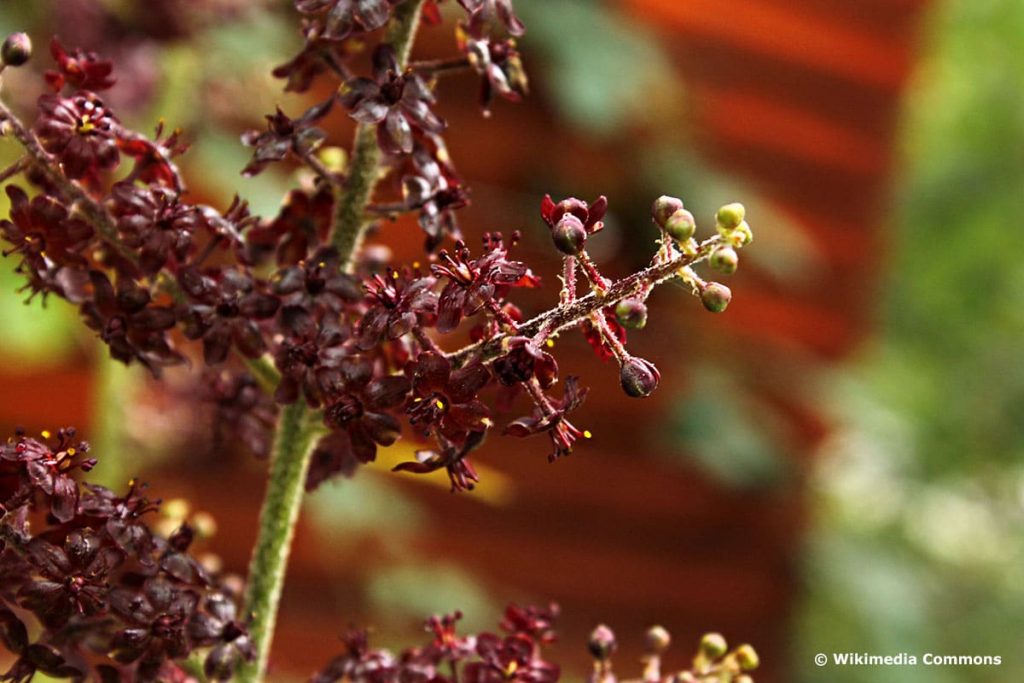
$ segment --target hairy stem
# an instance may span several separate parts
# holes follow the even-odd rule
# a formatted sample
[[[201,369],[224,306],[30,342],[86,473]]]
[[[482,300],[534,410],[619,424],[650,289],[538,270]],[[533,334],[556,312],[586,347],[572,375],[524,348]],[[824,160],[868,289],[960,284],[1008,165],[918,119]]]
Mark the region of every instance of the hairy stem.
[[[516,336],[534,337],[543,331],[546,337],[555,336],[560,332],[578,325],[592,314],[633,296],[646,288],[655,286],[676,277],[680,270],[706,259],[714,248],[722,243],[721,237],[717,236],[707,239],[693,254],[680,254],[665,262],[656,263],[641,271],[611,283],[603,290],[596,290],[580,298],[566,302],[535,317],[519,326]],[[475,343],[447,355],[449,359],[457,368],[475,356],[486,362],[502,354],[508,334],[502,334],[493,338]]]
[[[257,650],[256,660],[241,669],[238,680],[244,683],[257,683],[262,680],[266,671],[289,552],[298,516],[315,439],[319,431],[318,421],[301,400],[283,409],[280,417],[266,495],[261,509],[259,531],[250,566],[246,608],[251,617],[250,632]],[[362,125],[358,128],[346,181],[338,196],[331,242],[339,250],[341,268],[350,272],[363,237],[365,210],[377,181],[380,158],[374,127]],[[400,66],[406,65],[424,0],[408,0],[396,8],[386,41],[395,47]],[[251,366],[263,382],[273,376],[262,367]]]
[[[318,427],[310,422],[306,405],[301,400],[282,409],[277,431],[267,490],[260,515],[258,538],[251,559],[246,599],[246,611],[251,616],[250,633],[257,650],[256,660],[245,665],[239,673],[238,680],[249,683],[255,683],[262,680],[266,670],[288,558],[301,503],[307,473]]]
[[[334,214],[331,241],[339,253],[341,268],[350,271],[365,234],[365,212],[378,178],[377,174],[381,156],[376,137],[376,126],[361,124],[357,129],[346,181],[337,200]],[[397,7],[386,41],[394,47],[399,66],[404,68],[407,64],[424,0],[408,0]]]

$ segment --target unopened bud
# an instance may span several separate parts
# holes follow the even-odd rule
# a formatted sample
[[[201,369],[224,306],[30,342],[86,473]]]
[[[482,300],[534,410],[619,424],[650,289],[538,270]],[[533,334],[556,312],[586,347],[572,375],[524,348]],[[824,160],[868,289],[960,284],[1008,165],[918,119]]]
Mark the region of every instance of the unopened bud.
[[[727,230],[735,229],[744,220],[745,214],[745,208],[743,204],[736,202],[722,206],[718,211],[716,215],[716,219],[717,225]]]
[[[736,252],[732,247],[722,246],[714,250],[709,259],[711,267],[727,275],[732,274],[737,270],[738,264],[738,256]]]
[[[752,230],[746,221],[742,221],[739,226],[732,230],[727,236],[728,241],[735,246],[740,247],[747,245],[753,240]]]
[[[605,661],[610,658],[617,648],[617,642],[613,631],[605,625],[601,624],[592,631],[589,637],[588,644],[588,648],[593,657],[600,661]]]
[[[654,221],[659,227],[664,228],[670,216],[684,207],[681,199],[674,197],[663,195],[654,201],[652,208],[652,217]]]
[[[731,300],[731,290],[726,286],[716,282],[712,282],[705,286],[700,295],[702,303],[707,310],[711,312],[718,313],[724,312],[728,306]]]
[[[23,65],[30,59],[32,52],[32,43],[28,35],[22,32],[17,32],[9,35],[5,40],[0,51],[0,56],[4,65],[15,67]]]
[[[735,652],[736,660],[742,670],[747,671],[751,671],[755,669],[759,666],[759,656],[753,647],[747,643],[738,647]]]
[[[615,309],[617,320],[625,327],[631,329],[640,329],[644,328],[647,322],[647,307],[643,302],[637,299],[624,299],[618,303]]]
[[[716,659],[722,656],[726,653],[728,646],[724,636],[716,632],[705,633],[700,642],[700,653],[711,659]]]
[[[644,639],[645,649],[652,654],[659,654],[665,651],[669,646],[671,642],[671,637],[668,631],[663,627],[659,625],[651,626],[646,632]]]
[[[693,214],[685,209],[679,209],[671,215],[665,223],[664,228],[667,234],[678,242],[685,242],[695,234],[696,224]]]
[[[571,213],[565,213],[552,229],[552,237],[555,245],[564,255],[577,256],[584,250],[587,235],[586,230],[581,220]]]
[[[620,382],[623,389],[628,396],[635,398],[644,398],[650,395],[657,387],[660,380],[660,373],[653,364],[641,358],[630,357],[622,365],[620,369]]]

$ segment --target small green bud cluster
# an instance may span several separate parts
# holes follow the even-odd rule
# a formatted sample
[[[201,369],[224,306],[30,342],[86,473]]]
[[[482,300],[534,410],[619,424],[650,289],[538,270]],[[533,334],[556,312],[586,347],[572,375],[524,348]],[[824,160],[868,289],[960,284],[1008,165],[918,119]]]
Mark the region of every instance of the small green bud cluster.
[[[708,261],[711,268],[725,275],[736,273],[740,260],[736,251],[752,241],[752,232],[745,218],[745,207],[739,202],[723,205],[716,213],[716,227],[721,239],[708,256]],[[652,219],[665,235],[686,253],[694,253],[698,246],[693,239],[696,229],[696,224],[692,213],[684,208],[682,200],[669,196],[660,196],[652,205]],[[710,312],[719,313],[725,311],[731,300],[731,290],[718,282],[705,282],[695,277],[691,281],[705,308]]]
[[[647,683],[753,683],[753,678],[748,674],[759,666],[759,658],[754,648],[748,644],[743,644],[730,651],[726,639],[719,633],[707,633],[702,638],[690,668],[663,676],[661,657],[671,644],[671,636],[663,626],[652,626],[644,633],[644,671],[641,679]],[[594,629],[588,641],[588,647],[595,660],[595,672],[590,679],[590,683],[610,683],[616,679],[611,673],[611,656],[617,647],[614,635],[608,627],[601,625]]]

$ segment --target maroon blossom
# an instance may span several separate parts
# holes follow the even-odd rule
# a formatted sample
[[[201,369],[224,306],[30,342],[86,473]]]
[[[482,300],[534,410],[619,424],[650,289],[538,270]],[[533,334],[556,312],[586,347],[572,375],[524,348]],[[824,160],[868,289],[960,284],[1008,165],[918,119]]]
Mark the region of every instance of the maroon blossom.
[[[112,357],[123,362],[137,360],[156,374],[161,367],[183,363],[184,357],[171,346],[166,332],[175,326],[177,320],[173,306],[153,303],[150,292],[128,278],[119,278],[116,289],[104,272],[93,270],[88,273],[93,292],[91,299],[83,303],[80,310],[87,325],[98,333],[101,339],[109,346]]]
[[[17,269],[28,277],[28,287],[33,294],[53,292],[76,304],[84,300],[88,281],[84,268],[88,262],[83,253],[93,242],[94,231],[89,224],[78,218],[71,218],[66,207],[57,199],[44,195],[37,195],[30,200],[23,190],[14,185],[8,185],[5,189],[11,204],[10,219],[0,220],[0,235],[13,246],[4,255],[19,254],[22,260]]]
[[[525,32],[525,27],[515,14],[512,5],[512,0],[458,0],[458,3],[469,13],[468,30],[473,36],[482,36],[490,24],[497,21],[512,35],[519,36]]]
[[[192,303],[181,306],[180,314],[185,323],[184,332],[190,339],[202,339],[204,358],[207,364],[215,365],[225,361],[232,346],[236,348],[246,357],[256,358],[265,351],[266,345],[257,323],[275,315],[280,304],[277,298],[260,290],[259,284],[242,271],[231,268],[208,269],[204,273],[193,267],[182,271],[179,276],[180,286]]]
[[[437,328],[441,332],[450,332],[456,328],[464,316],[470,316],[485,308],[506,324],[510,321],[501,312],[501,301],[512,287],[537,287],[540,279],[533,275],[525,263],[508,260],[508,249],[499,233],[484,235],[484,253],[480,258],[473,259],[468,248],[462,243],[457,243],[453,254],[443,250],[438,254],[438,262],[431,267],[435,275],[446,278],[449,282],[442,291],[439,299]],[[511,242],[513,246],[518,240],[518,234],[514,233]]]
[[[123,182],[115,185],[111,193],[111,210],[117,221],[119,231],[125,244],[139,253],[139,265],[146,274],[153,274],[164,268],[172,256],[178,264],[184,263],[189,255],[192,245],[192,238],[201,219],[201,215],[196,207],[181,202],[177,192],[161,186],[139,186]]]
[[[334,101],[332,97],[311,107],[298,118],[292,120],[278,108],[275,114],[266,116],[268,124],[266,132],[249,131],[242,135],[242,143],[255,149],[253,159],[242,171],[243,175],[250,176],[259,174],[269,163],[285,159],[290,153],[299,159],[304,159],[321,145],[326,137],[326,133],[321,129],[312,125],[329,113]]]
[[[275,254],[278,265],[284,266],[294,264],[304,259],[315,246],[325,242],[332,220],[334,201],[334,193],[329,186],[321,184],[311,191],[298,189],[292,190],[286,195],[278,215],[272,220],[250,230],[246,236],[248,259],[256,263],[262,263],[269,253]]]
[[[463,444],[458,445],[448,444],[439,450],[417,450],[415,461],[404,462],[394,466],[393,471],[404,471],[416,474],[426,474],[444,469],[449,477],[452,492],[471,491],[479,481],[479,476],[467,456],[482,444],[486,431],[476,431],[469,433]]]
[[[295,6],[301,13],[313,16],[322,22],[322,36],[332,40],[338,40],[346,37],[355,30],[369,32],[382,27],[390,18],[393,6],[398,4],[401,0],[295,0]]]
[[[431,108],[435,101],[434,95],[423,79],[413,72],[403,72],[399,65],[394,49],[389,45],[381,44],[373,54],[374,78],[357,77],[346,82],[341,91],[340,100],[350,111],[353,119],[367,125],[376,125],[378,143],[383,150],[392,154],[411,154],[414,146],[414,130],[437,134],[445,128],[444,122],[434,114]]]
[[[581,437],[590,439],[590,433],[575,427],[566,417],[568,413],[576,409],[583,401],[588,389],[580,387],[576,377],[568,377],[565,381],[563,399],[557,400],[545,397],[542,405],[535,408],[531,416],[519,418],[510,423],[504,430],[506,434],[518,437],[524,437],[540,433],[547,433],[553,445],[553,451],[549,456],[549,461],[553,461],[572,452],[576,441]]]
[[[101,59],[96,53],[76,49],[69,52],[55,36],[50,43],[50,51],[53,58],[57,63],[58,70],[45,72],[45,79],[55,92],[61,91],[66,83],[77,89],[97,91],[111,88],[116,82],[112,75],[113,66],[111,61]]]
[[[406,334],[426,319],[433,317],[437,307],[437,295],[432,289],[436,281],[433,277],[420,277],[413,273],[388,270],[385,275],[375,275],[366,284],[366,289],[372,299],[371,307],[360,320],[357,332],[357,342],[360,348],[366,350],[376,347],[384,340],[395,340]]]
[[[490,425],[488,408],[478,399],[478,394],[491,380],[491,374],[483,364],[476,363],[454,370],[446,357],[433,353],[423,353],[406,369],[412,378],[413,395],[406,410],[410,417],[410,423],[426,434],[436,433],[447,442],[464,443],[472,432],[484,432]]]
[[[45,150],[57,156],[63,166],[64,172],[70,179],[78,179],[115,168],[120,160],[117,138],[119,131],[119,122],[96,95],[90,92],[82,92],[68,98],[50,94],[42,95],[38,102],[40,114],[35,126],[35,132]]]
[[[494,634],[484,633],[477,638],[476,652],[483,661],[466,664],[464,680],[468,683],[554,683],[559,679],[559,667],[538,657],[534,641],[526,635],[516,633],[502,638]]]

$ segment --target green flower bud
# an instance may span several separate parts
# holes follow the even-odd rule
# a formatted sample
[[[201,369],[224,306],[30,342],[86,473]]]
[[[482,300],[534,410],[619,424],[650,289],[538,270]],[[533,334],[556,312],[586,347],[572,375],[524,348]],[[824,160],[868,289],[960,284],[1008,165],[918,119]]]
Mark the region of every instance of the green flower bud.
[[[552,237],[555,245],[564,255],[576,256],[580,254],[585,247],[587,232],[582,222],[574,214],[565,213],[552,230]]]
[[[759,656],[753,647],[748,644],[743,644],[736,649],[735,654],[736,660],[742,670],[747,671],[751,671],[755,669],[759,666]]]
[[[741,247],[750,243],[753,239],[752,231],[746,221],[742,221],[739,226],[733,230],[728,234],[727,238],[735,247]]]
[[[685,209],[679,209],[669,217],[664,226],[666,233],[675,240],[679,242],[684,242],[692,237],[696,228],[695,220],[691,212]]]
[[[23,65],[30,59],[32,52],[32,43],[28,35],[22,32],[17,32],[9,35],[4,41],[0,50],[0,56],[4,65],[15,67]]]
[[[644,644],[647,652],[653,654],[659,654],[665,651],[669,646],[671,642],[671,637],[668,631],[664,627],[656,625],[649,628],[646,632],[644,638]]]
[[[592,656],[599,661],[604,661],[608,660],[617,648],[617,643],[613,630],[602,624],[596,627],[591,633],[588,640],[588,648]]]
[[[711,659],[716,659],[722,656],[726,653],[728,646],[724,636],[716,632],[705,633],[700,642],[700,653]]]
[[[732,274],[737,270],[738,264],[738,256],[736,252],[732,247],[723,246],[715,249],[710,256],[709,261],[711,267],[727,275]]]
[[[620,324],[629,329],[640,329],[644,328],[647,322],[647,307],[643,302],[637,299],[624,299],[618,303],[615,310],[616,316]]]
[[[724,312],[728,306],[731,300],[731,290],[726,286],[715,282],[711,282],[702,291],[700,296],[703,304],[706,309],[711,312],[718,313]]]
[[[659,227],[664,228],[670,216],[684,207],[681,199],[664,195],[654,201],[652,208],[652,217],[654,221]]]
[[[740,203],[737,202],[723,205],[718,211],[716,215],[716,224],[728,231],[736,228],[744,220],[745,214],[745,207]]]

